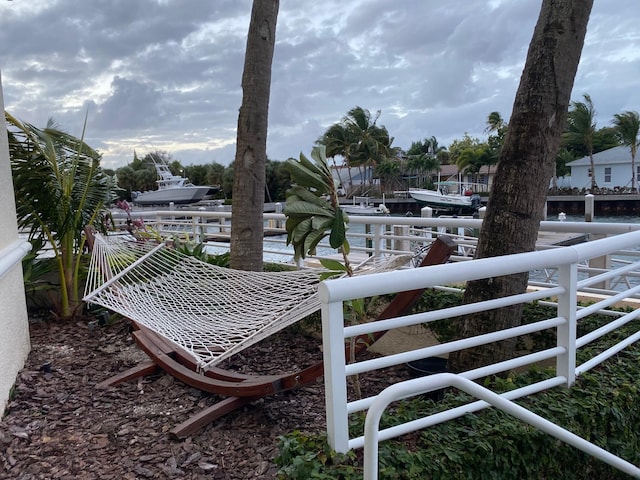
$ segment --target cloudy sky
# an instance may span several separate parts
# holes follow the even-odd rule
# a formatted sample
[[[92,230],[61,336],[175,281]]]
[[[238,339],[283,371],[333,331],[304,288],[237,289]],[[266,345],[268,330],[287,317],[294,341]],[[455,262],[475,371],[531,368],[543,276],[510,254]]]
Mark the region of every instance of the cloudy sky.
[[[252,0],[0,0],[0,64],[6,109],[21,120],[43,127],[50,116],[65,130],[79,137],[88,110],[88,143],[103,153],[103,166],[115,168],[131,161],[134,149],[140,154],[162,149],[186,165],[215,162],[227,165],[234,159],[237,116],[242,94],[240,84]],[[482,138],[488,114],[496,110],[508,119],[540,5],[539,0],[281,0],[274,55],[267,154],[271,160],[282,160],[309,151],[329,125],[340,120],[354,105],[381,112],[378,123],[387,127],[396,145],[407,150],[412,141],[434,136],[445,146],[465,133]],[[589,92],[598,113],[598,127],[608,125],[614,113],[640,109],[640,2],[636,0],[595,0],[573,96],[576,101]]]

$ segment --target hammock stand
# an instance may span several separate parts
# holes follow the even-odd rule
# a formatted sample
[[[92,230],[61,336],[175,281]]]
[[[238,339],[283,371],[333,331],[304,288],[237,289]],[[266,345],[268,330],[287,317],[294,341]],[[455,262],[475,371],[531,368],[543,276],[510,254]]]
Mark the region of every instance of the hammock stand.
[[[185,438],[215,420],[245,405],[269,395],[313,384],[322,380],[324,370],[322,361],[296,372],[277,375],[248,375],[210,365],[204,368],[193,354],[142,323],[130,318],[134,330],[132,334],[137,344],[151,359],[96,384],[96,388],[108,388],[124,382],[164,371],[190,386],[200,390],[227,398],[194,415],[174,427],[169,433],[175,437]],[[405,314],[421,296],[424,290],[417,290],[398,293],[386,308],[378,315],[377,321]],[[441,236],[436,239],[419,266],[426,266],[445,263],[458,246],[450,238]],[[362,341],[355,341],[356,354],[383,336],[387,331],[375,333],[373,340],[370,336],[363,336]],[[350,354],[348,344],[345,348],[345,356]],[[113,292],[117,295],[117,287],[113,286]],[[91,238],[89,245],[94,244]]]

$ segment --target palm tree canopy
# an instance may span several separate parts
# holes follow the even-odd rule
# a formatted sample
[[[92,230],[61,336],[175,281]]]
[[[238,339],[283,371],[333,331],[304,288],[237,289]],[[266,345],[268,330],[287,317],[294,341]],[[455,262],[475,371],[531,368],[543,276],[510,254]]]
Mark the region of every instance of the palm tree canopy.
[[[570,141],[583,143],[587,148],[588,154],[593,154],[593,142],[596,129],[596,125],[595,118],[596,112],[592,102],[591,97],[587,94],[583,94],[584,102],[574,101],[570,103],[571,108],[568,114],[567,121],[567,129],[564,136]]]
[[[61,130],[52,119],[47,122],[47,126],[43,129],[21,122],[5,111],[8,124],[9,146],[17,207],[18,223],[21,228],[30,229],[33,237],[45,235],[47,231],[55,238],[59,239],[72,232],[78,241],[84,226],[96,223],[97,212],[114,199],[115,179],[105,174],[99,166],[100,155],[83,141]]]
[[[348,112],[346,116],[339,122],[329,127],[318,143],[325,145],[327,157],[333,157],[340,154],[348,165],[352,166],[369,165],[373,166],[377,163],[389,157],[391,146],[393,140],[384,126],[378,126],[376,122],[381,114],[379,110],[373,118],[369,110],[356,106]]]
[[[634,157],[640,142],[639,136],[640,130],[640,115],[635,111],[627,111],[623,113],[614,115],[613,124],[619,139],[624,145],[629,146]]]

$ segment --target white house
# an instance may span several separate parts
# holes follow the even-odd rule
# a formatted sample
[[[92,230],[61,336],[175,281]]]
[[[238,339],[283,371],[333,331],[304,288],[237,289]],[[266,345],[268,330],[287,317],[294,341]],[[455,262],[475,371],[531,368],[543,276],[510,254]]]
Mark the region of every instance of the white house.
[[[0,129],[0,206],[0,276],[0,355],[2,368],[0,368],[0,418],[5,410],[10,391],[15,382],[17,374],[24,364],[30,349],[30,342],[21,259],[31,250],[31,244],[18,238],[14,193],[10,166],[7,131],[3,113],[3,120]],[[4,112],[1,78],[0,79],[0,111]]]
[[[631,166],[631,154],[629,146],[619,146],[594,154],[593,156],[595,171],[595,180],[598,187],[613,189],[616,187],[625,188],[631,188],[631,179],[632,175]],[[571,167],[571,186],[579,189],[583,188],[587,189],[591,187],[590,167],[590,158],[587,156],[568,163],[567,166]],[[640,161],[636,160],[636,183],[640,175]]]

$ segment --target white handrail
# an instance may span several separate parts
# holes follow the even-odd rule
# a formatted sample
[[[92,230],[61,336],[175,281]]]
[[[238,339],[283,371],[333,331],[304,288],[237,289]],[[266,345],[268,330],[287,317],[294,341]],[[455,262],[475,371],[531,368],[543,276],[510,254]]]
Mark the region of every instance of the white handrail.
[[[592,443],[524,408],[510,400],[461,376],[449,373],[441,373],[426,377],[409,380],[389,386],[379,394],[369,409],[365,422],[364,467],[364,480],[378,480],[378,457],[379,423],[383,412],[390,403],[396,400],[450,386],[455,387],[496,407],[549,434],[560,440],[581,450],[636,478],[640,478],[640,468],[612,454]]]
[[[4,248],[0,252],[0,279],[9,272],[31,251],[32,247],[31,243],[23,240],[17,240]]]
[[[573,246],[541,251],[377,274],[359,277],[337,279],[320,283],[319,294],[322,304],[322,313],[328,441],[335,450],[343,453],[368,441],[366,437],[349,438],[348,415],[354,412],[373,408],[377,397],[348,401],[346,380],[349,375],[359,374],[431,356],[440,356],[469,347],[482,345],[547,329],[557,329],[557,344],[555,348],[511,359],[459,374],[468,381],[526,365],[545,359],[556,358],[556,377],[504,394],[511,400],[559,385],[572,386],[577,375],[595,366],[640,339],[639,332],[580,365],[576,365],[576,350],[603,334],[618,328],[640,316],[640,309],[614,318],[608,325],[578,339],[576,329],[577,321],[589,313],[601,311],[619,301],[637,297],[640,286],[635,285],[622,292],[605,296],[592,306],[578,310],[578,287],[603,279],[597,276],[587,281],[578,281],[578,265],[583,261],[640,245],[640,229],[631,232]],[[556,296],[556,316],[536,322],[450,342],[347,364],[344,354],[345,339],[382,330],[423,323],[539,300],[548,296]],[[356,326],[345,326],[342,302],[392,293],[462,283],[466,281],[525,272],[535,268],[551,268],[558,269],[558,284],[546,290],[529,292],[518,295],[361,324]],[[477,402],[393,427],[391,431],[394,436],[441,422],[487,406],[492,402]],[[640,259],[619,268],[617,276],[640,271]],[[607,461],[618,458],[608,453],[603,454],[596,447],[597,457]],[[571,437],[571,444],[590,451],[584,444]],[[385,438],[390,438],[392,433],[384,433]],[[607,278],[616,276],[607,272]]]

